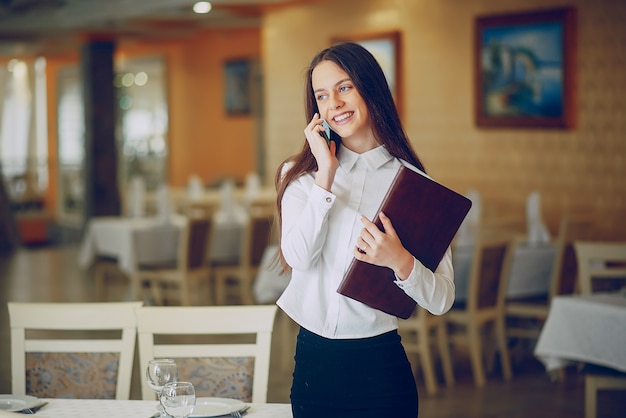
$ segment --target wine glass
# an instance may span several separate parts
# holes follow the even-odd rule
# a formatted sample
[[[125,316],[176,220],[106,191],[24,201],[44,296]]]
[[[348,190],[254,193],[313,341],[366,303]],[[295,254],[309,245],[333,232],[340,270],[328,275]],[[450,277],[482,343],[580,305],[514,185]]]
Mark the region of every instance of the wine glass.
[[[172,359],[154,359],[149,361],[146,371],[147,382],[149,386],[156,394],[158,399],[160,399],[160,395],[165,384],[172,382],[176,382],[178,379],[178,373],[175,361]],[[161,403],[156,407],[161,413],[161,417],[165,417]]]
[[[187,418],[192,412],[196,403],[196,398],[194,386],[191,382],[181,382],[172,382],[165,384],[162,390],[160,398],[160,404],[168,415],[175,418]]]

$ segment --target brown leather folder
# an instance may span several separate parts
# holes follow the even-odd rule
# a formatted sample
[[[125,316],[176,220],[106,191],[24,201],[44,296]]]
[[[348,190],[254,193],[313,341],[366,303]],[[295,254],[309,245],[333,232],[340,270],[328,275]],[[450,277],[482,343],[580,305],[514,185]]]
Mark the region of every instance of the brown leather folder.
[[[404,247],[431,271],[435,270],[445,253],[471,206],[470,200],[425,176],[406,167],[401,166],[373,221],[382,230],[382,224],[378,215],[381,210],[389,217]],[[344,295],[387,313],[406,319],[411,315],[417,303],[394,283],[395,275],[390,268],[378,266],[353,259],[337,291]]]

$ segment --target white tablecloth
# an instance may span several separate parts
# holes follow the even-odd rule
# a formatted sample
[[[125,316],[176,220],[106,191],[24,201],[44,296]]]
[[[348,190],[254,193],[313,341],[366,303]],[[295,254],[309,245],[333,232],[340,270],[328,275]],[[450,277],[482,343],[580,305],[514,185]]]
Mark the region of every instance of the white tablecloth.
[[[577,361],[613,368],[626,373],[626,294],[597,294],[581,296],[560,296],[553,299],[548,317],[543,327],[534,353],[544,364],[549,372]]]
[[[133,400],[89,400],[67,399],[46,399],[50,403],[45,406],[36,413],[36,417],[67,418],[150,418],[156,411],[157,401]],[[291,407],[289,404],[270,404],[252,403],[245,416],[252,418],[292,418]]]
[[[184,222],[181,217],[173,217],[170,223],[166,223],[156,217],[125,218],[121,217],[98,217],[90,220],[81,244],[78,263],[83,268],[88,268],[98,256],[106,256],[116,258],[120,269],[129,275],[135,274],[138,262],[147,263],[166,260],[172,260],[176,259],[178,238]],[[133,244],[136,238],[138,245]]]
[[[533,245],[522,243],[515,248],[510,273],[508,280],[507,297],[513,298],[526,296],[545,295],[549,290],[553,263],[556,255],[556,248],[552,243],[537,244]],[[457,246],[452,249],[456,294],[456,299],[461,301],[466,299],[473,251],[473,246]]]
[[[178,248],[178,239],[184,223],[184,217],[175,214],[167,224],[157,217],[130,218],[118,217],[98,217],[91,219],[81,244],[78,260],[79,266],[83,268],[89,268],[98,256],[106,256],[116,258],[120,269],[131,277],[136,271],[136,266],[140,263],[148,263],[167,260],[176,260]],[[210,258],[214,260],[230,260],[238,258],[244,225],[237,222],[215,222]],[[138,246],[132,243],[137,240]]]

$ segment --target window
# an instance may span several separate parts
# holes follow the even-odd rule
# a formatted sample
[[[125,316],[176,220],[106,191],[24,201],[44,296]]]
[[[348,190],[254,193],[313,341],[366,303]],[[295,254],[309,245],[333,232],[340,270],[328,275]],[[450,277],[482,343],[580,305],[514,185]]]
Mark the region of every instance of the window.
[[[17,202],[40,199],[42,192],[48,187],[48,162],[46,102],[45,59],[39,58],[33,61],[28,61],[13,59],[5,66],[0,67],[0,137],[0,162],[2,169],[2,174],[7,181],[12,199]]]
[[[120,174],[119,178],[123,188],[128,184],[131,178],[137,176],[142,177],[148,189],[155,189],[166,180],[166,171],[168,115],[166,92],[166,83],[163,59],[157,57],[128,60],[119,63],[116,75],[115,84],[117,88],[118,108],[118,149]]]

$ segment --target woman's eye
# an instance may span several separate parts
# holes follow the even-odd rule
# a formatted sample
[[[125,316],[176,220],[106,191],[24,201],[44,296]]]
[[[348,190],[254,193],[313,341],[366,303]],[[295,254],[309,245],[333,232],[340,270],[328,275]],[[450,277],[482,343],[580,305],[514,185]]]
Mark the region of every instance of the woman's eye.
[[[319,101],[323,100],[328,96],[325,94],[320,94],[318,95],[317,96],[317,100]]]

